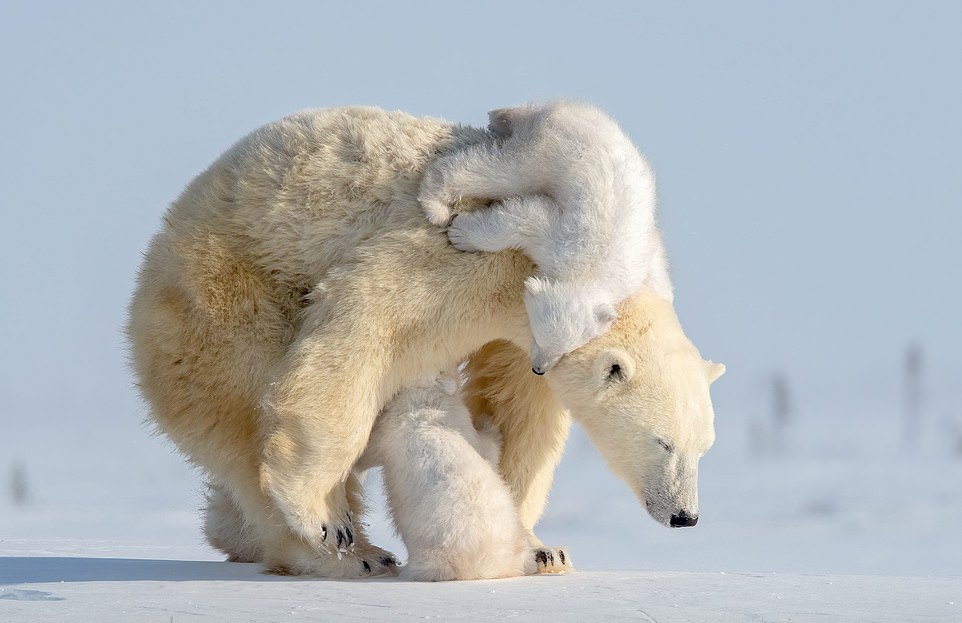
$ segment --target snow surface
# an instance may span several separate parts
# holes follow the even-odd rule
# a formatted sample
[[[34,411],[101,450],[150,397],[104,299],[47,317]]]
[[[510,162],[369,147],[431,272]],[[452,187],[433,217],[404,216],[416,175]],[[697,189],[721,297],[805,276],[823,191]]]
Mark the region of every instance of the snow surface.
[[[240,622],[288,621],[407,620],[482,621],[515,618],[530,621],[838,621],[900,622],[961,620],[962,612],[958,579],[760,574],[590,571],[570,575],[434,584],[404,582],[394,579],[345,582],[283,578],[262,575],[256,565],[142,557],[144,552],[118,548],[109,556],[83,555],[84,546],[68,546],[73,555],[53,555],[49,549],[24,549],[24,555],[0,557],[0,621],[130,621],[163,623],[198,620]]]
[[[668,530],[650,520],[624,484],[613,477],[580,429],[575,428],[538,533],[547,544],[566,546],[578,570],[570,576],[443,584],[419,584],[388,580],[346,582],[265,576],[256,565],[230,564],[204,543],[200,532],[201,480],[162,440],[149,437],[137,421],[109,426],[67,421],[51,432],[41,420],[5,430],[0,440],[0,456],[19,462],[29,500],[16,506],[9,495],[0,495],[0,621],[233,621],[387,619],[491,620],[518,616],[534,620],[747,621],[962,621],[962,461],[940,429],[932,424],[915,450],[902,449],[897,418],[874,410],[799,418],[779,441],[752,450],[748,414],[733,408],[731,416],[719,418],[717,446],[703,459],[700,472],[701,520],[694,529]],[[367,481],[372,508],[366,520],[375,542],[404,555],[386,520],[378,473]]]

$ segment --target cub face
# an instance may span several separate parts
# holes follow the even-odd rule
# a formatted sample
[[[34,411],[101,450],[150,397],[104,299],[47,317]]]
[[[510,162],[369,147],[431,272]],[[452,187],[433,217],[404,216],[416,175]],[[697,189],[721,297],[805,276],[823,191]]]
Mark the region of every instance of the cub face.
[[[577,285],[551,281],[540,277],[529,277],[525,283],[524,299],[533,338],[531,348],[532,371],[540,376],[548,371],[565,355],[607,331],[615,318],[615,310],[610,304],[598,302],[590,289]]]
[[[615,473],[629,485],[654,519],[666,526],[678,527],[695,525],[698,515],[697,478],[698,462],[714,443],[714,415],[709,392],[709,385],[724,373],[724,366],[705,361],[684,334],[669,303],[652,295],[637,298],[623,305],[618,319],[609,331],[562,358],[546,377],[554,392],[584,427]]]

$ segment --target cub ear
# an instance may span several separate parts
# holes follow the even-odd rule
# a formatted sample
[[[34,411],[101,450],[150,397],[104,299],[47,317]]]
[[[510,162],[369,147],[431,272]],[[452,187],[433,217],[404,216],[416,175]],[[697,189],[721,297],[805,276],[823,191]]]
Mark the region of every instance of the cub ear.
[[[614,306],[609,303],[603,303],[596,306],[594,310],[595,319],[599,326],[609,327],[617,318],[617,314]]]
[[[708,372],[708,379],[710,384],[713,383],[725,373],[726,369],[725,365],[720,363],[714,363],[707,360],[706,365]]]
[[[517,122],[529,112],[527,108],[523,107],[512,107],[492,110],[488,112],[489,118],[489,129],[493,132],[500,138],[508,138],[513,134],[514,128]]]
[[[546,291],[548,284],[547,280],[537,276],[531,276],[525,280],[524,285],[526,292],[531,295],[537,295]]]

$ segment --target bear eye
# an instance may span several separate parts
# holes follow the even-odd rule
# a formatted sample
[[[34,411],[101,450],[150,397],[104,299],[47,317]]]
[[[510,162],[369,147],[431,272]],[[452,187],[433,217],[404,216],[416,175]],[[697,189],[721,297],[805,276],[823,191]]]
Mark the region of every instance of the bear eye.
[[[667,452],[670,454],[673,452],[673,448],[671,444],[661,439],[656,440],[660,446]]]

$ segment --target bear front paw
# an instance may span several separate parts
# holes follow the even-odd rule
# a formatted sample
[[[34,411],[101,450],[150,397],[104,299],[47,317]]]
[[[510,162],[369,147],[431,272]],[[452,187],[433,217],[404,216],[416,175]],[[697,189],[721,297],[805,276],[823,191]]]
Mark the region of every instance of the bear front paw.
[[[338,521],[321,524],[319,532],[320,544],[322,548],[329,549],[339,553],[344,553],[354,549],[355,541],[354,527],[349,514]]]
[[[398,576],[398,567],[395,556],[371,545],[354,552],[323,553],[317,552],[307,556],[301,555],[289,556],[290,552],[280,560],[269,560],[264,571],[270,574],[290,576],[302,576],[307,575],[319,577],[347,579],[363,579],[377,577]]]
[[[370,577],[397,576],[399,570],[397,559],[394,554],[370,544],[360,544],[352,553],[360,559],[363,571]]]
[[[536,563],[536,574],[563,574],[572,572],[574,569],[569,556],[564,548],[540,547],[533,550],[532,554]]]
[[[298,489],[293,488],[277,493],[269,488],[283,513],[289,528],[313,549],[319,552],[342,553],[350,551],[354,547],[356,530],[343,486],[336,486],[322,502],[300,493]]]

